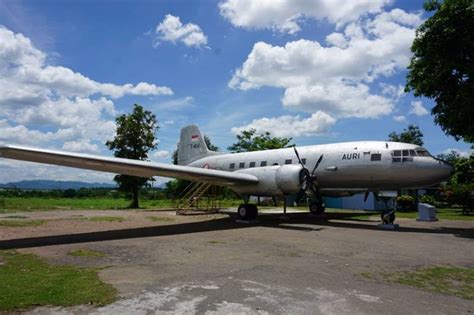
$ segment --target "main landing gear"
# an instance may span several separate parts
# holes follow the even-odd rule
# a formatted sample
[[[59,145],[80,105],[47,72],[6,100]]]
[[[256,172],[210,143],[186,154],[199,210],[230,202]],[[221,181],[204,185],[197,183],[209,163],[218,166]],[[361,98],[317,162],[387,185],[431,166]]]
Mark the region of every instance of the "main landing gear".
[[[309,208],[311,214],[315,215],[319,215],[324,213],[325,211],[325,206],[324,202],[318,201],[314,201],[310,203]]]
[[[244,220],[248,221],[257,219],[258,213],[258,209],[256,205],[252,204],[240,204],[238,208],[238,217],[240,220]]]
[[[381,213],[381,217],[383,224],[393,224],[395,220],[396,216],[395,215],[396,209],[393,210],[385,213]]]

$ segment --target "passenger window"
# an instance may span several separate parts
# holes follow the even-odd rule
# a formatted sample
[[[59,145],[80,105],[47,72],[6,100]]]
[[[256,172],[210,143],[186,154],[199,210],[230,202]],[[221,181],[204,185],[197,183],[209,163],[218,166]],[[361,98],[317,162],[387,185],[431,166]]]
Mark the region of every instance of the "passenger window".
[[[414,150],[410,150],[410,156],[416,156],[416,154]]]
[[[413,161],[413,157],[403,157],[403,162],[412,162]]]
[[[291,159],[287,159],[286,161],[285,159],[285,164],[292,164],[292,160]]]
[[[235,163],[231,163],[229,167],[230,169],[234,169],[235,167]]]
[[[239,165],[239,168],[244,168],[245,166],[245,162],[241,162]]]
[[[279,165],[279,163],[274,163],[271,165],[275,166]]]
[[[409,156],[409,150],[403,150],[403,156]]]
[[[306,166],[306,158],[302,158],[301,160],[304,166],[305,164]]]
[[[268,166],[267,165],[267,161],[262,161],[260,165],[262,167]]]
[[[377,153],[373,154],[371,156],[371,161],[381,161],[381,154]]]
[[[397,157],[399,158],[392,158],[392,161],[395,162],[401,162],[401,158]]]
[[[400,150],[397,150],[393,151],[393,156],[397,156],[395,157],[401,156],[401,151]]]
[[[257,163],[253,162],[250,162],[249,167],[255,167],[255,164]]]

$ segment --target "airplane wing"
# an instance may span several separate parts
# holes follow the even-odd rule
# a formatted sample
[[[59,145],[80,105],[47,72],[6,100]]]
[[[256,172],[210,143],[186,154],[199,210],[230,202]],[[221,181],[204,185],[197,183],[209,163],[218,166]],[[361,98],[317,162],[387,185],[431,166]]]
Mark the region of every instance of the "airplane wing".
[[[119,158],[99,156],[86,154],[57,151],[8,145],[6,146],[0,146],[0,158],[5,158],[71,167],[112,173],[143,177],[162,176],[200,182],[206,182],[218,185],[229,185],[254,184],[259,182],[257,177],[249,174],[237,173],[219,170],[199,168],[194,167],[152,162]]]

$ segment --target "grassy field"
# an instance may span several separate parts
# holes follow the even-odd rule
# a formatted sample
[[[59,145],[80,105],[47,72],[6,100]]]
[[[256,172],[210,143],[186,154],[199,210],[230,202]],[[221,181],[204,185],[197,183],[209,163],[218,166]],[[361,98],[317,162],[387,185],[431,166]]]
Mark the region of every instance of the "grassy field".
[[[0,227],[19,227],[34,226],[38,226],[43,224],[47,221],[43,220],[4,220],[0,219]]]
[[[69,306],[90,303],[97,305],[107,304],[115,300],[117,292],[112,286],[104,283],[98,278],[96,269],[80,268],[68,265],[51,265],[36,256],[29,254],[22,254],[11,251],[0,251],[0,284],[0,311],[24,310],[34,306],[46,305],[63,306]]]
[[[424,268],[410,272],[402,272],[386,273],[382,275],[384,279],[388,281],[411,286],[439,293],[452,295],[467,299],[474,299],[474,268],[463,268],[448,266],[438,266],[436,267]]]
[[[36,211],[40,210],[44,211],[55,210],[85,210],[89,209],[94,210],[123,209],[127,209],[130,203],[130,200],[109,198],[38,198],[16,197],[7,197],[3,198],[0,198],[4,200],[5,205],[0,208],[0,213],[4,213],[20,211]],[[140,207],[143,209],[169,209],[173,208],[173,203],[171,199],[162,199],[158,200],[140,200]],[[241,201],[239,200],[221,200],[221,206],[226,207],[238,205]]]
[[[37,198],[15,197],[4,197],[5,206],[0,211],[8,212],[19,211],[53,210],[76,210],[93,209],[97,210],[114,209],[126,209],[130,203],[130,200],[109,198]],[[160,208],[172,208],[172,201],[166,199],[164,200],[142,200],[140,206],[145,209]]]
[[[4,200],[5,206],[0,207],[0,213],[10,213],[20,211],[35,211],[66,210],[98,210],[121,209],[127,209],[130,201],[124,199],[104,198],[37,198],[15,197],[8,197],[4,198],[0,198]],[[339,209],[329,209],[325,210],[329,213],[337,213],[348,214],[341,219],[363,220],[374,219],[381,216],[380,214],[357,210]],[[440,208],[438,211],[438,218],[442,220],[459,220],[474,221],[474,215],[462,215],[460,208]],[[140,205],[141,209],[173,209],[173,201],[169,199],[161,199],[159,200],[141,200]],[[242,202],[238,198],[231,200],[221,200],[221,207],[236,207]],[[416,219],[418,216],[417,212],[397,212],[397,218],[403,218]],[[258,208],[263,212],[274,207],[267,207],[262,206]],[[307,211],[307,207],[296,207],[296,209]]]
[[[175,220],[172,218],[164,217],[148,216],[146,218],[154,222],[171,222]]]

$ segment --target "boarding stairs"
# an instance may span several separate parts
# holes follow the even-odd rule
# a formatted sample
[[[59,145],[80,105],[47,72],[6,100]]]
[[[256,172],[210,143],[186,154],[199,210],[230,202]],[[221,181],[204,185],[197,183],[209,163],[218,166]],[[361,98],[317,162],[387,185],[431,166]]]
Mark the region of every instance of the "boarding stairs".
[[[178,198],[175,202],[176,213],[180,215],[192,214],[209,213],[216,213],[220,207],[220,203],[218,197],[217,191],[217,187],[213,186],[209,183],[205,183],[191,182],[183,191],[180,198]]]

